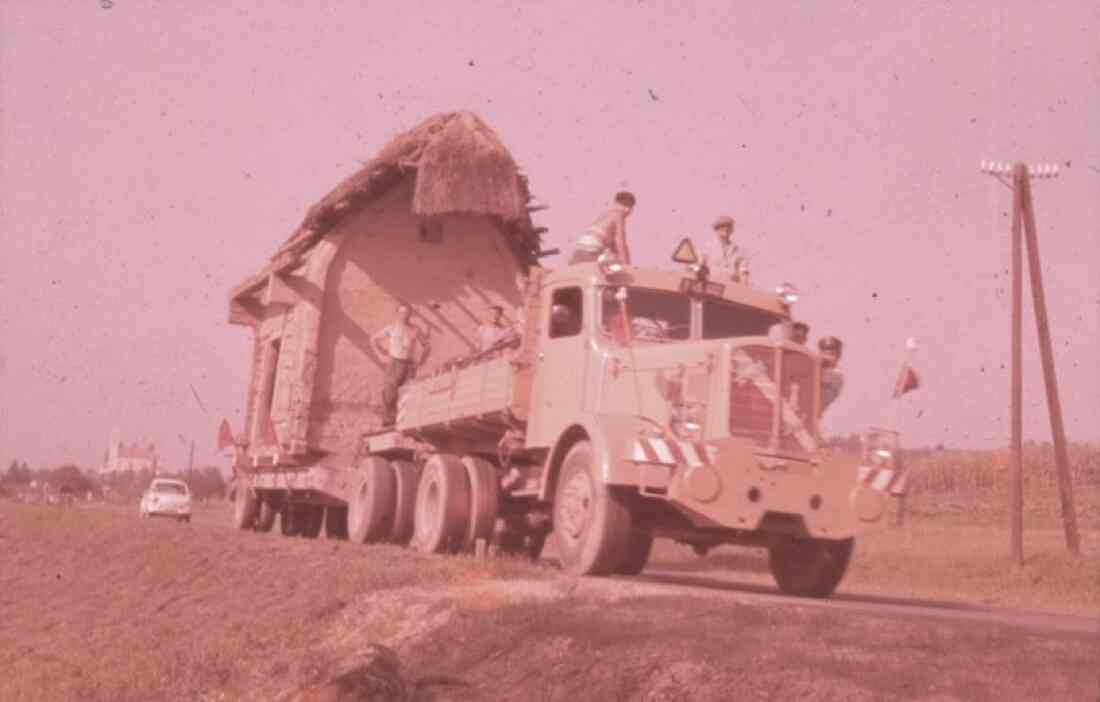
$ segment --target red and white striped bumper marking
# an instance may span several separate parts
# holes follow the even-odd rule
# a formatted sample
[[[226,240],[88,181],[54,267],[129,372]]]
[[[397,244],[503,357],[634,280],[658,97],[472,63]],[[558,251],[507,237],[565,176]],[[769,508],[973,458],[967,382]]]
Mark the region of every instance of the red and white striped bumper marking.
[[[631,460],[636,462],[694,466],[712,465],[717,462],[718,452],[716,447],[699,442],[673,440],[646,437],[635,440]]]
[[[905,471],[890,468],[872,467],[860,465],[857,471],[857,481],[862,485],[881,492],[886,492],[895,496],[900,496],[905,494],[907,479]]]

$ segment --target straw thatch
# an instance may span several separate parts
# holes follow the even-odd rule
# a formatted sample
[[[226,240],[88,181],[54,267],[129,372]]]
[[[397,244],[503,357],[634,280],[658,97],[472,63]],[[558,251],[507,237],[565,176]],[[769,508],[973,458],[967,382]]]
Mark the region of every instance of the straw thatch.
[[[412,129],[397,135],[369,162],[311,208],[301,226],[280,249],[275,258],[292,252],[300,253],[311,246],[342,219],[383,194],[409,174],[416,174],[412,210],[417,215],[469,214],[497,218],[513,238],[519,252],[533,260],[538,251],[539,237],[532,227],[527,207],[530,198],[525,177],[497,136],[480,118],[470,112],[453,112],[432,116]]]

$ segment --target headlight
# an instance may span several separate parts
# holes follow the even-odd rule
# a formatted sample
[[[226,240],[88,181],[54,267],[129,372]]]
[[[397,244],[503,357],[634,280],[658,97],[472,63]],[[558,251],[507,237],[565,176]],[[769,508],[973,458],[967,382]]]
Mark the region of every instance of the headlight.
[[[788,306],[794,304],[799,298],[799,292],[792,284],[785,282],[775,289],[781,303]]]
[[[684,403],[673,408],[669,424],[671,430],[679,439],[695,441],[701,440],[703,431],[702,407]]]
[[[878,429],[873,429],[863,434],[863,453],[862,460],[866,465],[875,466],[895,466],[897,462],[896,458],[899,448],[899,434],[893,431]]]

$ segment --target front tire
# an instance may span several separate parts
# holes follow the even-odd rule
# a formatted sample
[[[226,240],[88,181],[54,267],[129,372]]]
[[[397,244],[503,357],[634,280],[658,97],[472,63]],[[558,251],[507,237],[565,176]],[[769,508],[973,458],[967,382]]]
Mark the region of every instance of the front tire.
[[[850,538],[843,540],[809,539],[787,539],[769,547],[769,566],[778,587],[785,594],[803,597],[825,598],[832,594],[841,581],[849,565],[855,541]]]
[[[614,572],[624,575],[639,575],[644,569],[650,556],[654,540],[651,532],[634,529],[627,538],[622,560]]]
[[[566,572],[576,575],[603,575],[612,573],[621,562],[631,527],[631,517],[627,507],[598,476],[594,453],[590,441],[584,440],[574,444],[564,458],[556,488],[553,509],[553,528],[562,565]]]
[[[258,508],[258,512],[255,523],[255,530],[259,532],[270,532],[274,525],[278,511],[272,502],[268,499],[262,499]]]

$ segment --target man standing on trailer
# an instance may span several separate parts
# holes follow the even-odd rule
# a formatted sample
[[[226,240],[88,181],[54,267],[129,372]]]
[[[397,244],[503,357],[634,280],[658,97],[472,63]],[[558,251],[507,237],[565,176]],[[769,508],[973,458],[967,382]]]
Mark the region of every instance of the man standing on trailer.
[[[735,226],[735,220],[729,216],[719,216],[712,226],[715,236],[703,249],[703,262],[708,268],[716,279],[730,280],[747,284],[749,278],[748,263],[739,247],[731,241]]]
[[[391,426],[395,423],[399,388],[409,378],[414,367],[425,360],[429,351],[427,336],[419,329],[410,323],[411,307],[402,301],[397,306],[397,317],[396,321],[377,332],[371,337],[372,344],[382,357],[387,359],[383,382],[383,426]],[[415,352],[418,348],[421,352],[419,362],[415,358]]]
[[[503,313],[503,306],[493,304],[490,308],[492,315],[490,321],[479,326],[478,333],[479,352],[485,352],[504,341],[518,338],[513,327],[505,323]]]

